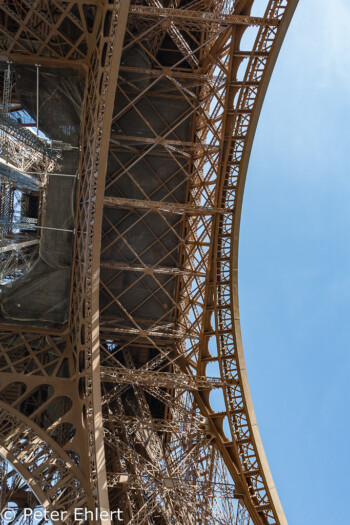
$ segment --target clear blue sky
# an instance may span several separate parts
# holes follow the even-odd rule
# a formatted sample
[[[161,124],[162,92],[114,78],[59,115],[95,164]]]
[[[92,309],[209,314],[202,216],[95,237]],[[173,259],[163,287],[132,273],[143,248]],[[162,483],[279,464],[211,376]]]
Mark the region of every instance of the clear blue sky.
[[[243,340],[249,380],[261,434],[274,479],[290,525],[348,525],[349,485],[348,481],[350,429],[349,415],[350,395],[350,205],[349,133],[350,111],[350,1],[343,0],[300,0],[276,65],[263,108],[250,161],[243,207],[239,261],[240,304]]]

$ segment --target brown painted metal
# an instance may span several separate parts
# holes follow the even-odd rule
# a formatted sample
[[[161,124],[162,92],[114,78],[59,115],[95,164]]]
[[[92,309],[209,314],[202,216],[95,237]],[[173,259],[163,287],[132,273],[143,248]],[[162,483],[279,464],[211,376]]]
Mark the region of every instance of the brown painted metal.
[[[279,19],[252,17],[245,15],[236,15],[224,14],[217,12],[207,12],[200,10],[179,9],[158,7],[159,6],[152,6],[130,5],[130,13],[145,17],[163,17],[169,20],[181,20],[187,25],[195,22],[195,27],[210,27],[210,24],[217,24],[224,25],[228,24],[237,25],[257,26],[266,25],[278,25]]]
[[[46,509],[64,508],[72,523],[74,506],[107,510],[122,507],[126,523],[226,524],[287,525],[264,453],[249,392],[240,335],[237,283],[238,237],[244,182],[257,121],[273,67],[296,4],[297,0],[266,0],[265,15],[260,18],[250,16],[253,0],[236,0],[233,11],[224,14],[225,2],[208,0],[189,3],[149,0],[130,7],[128,0],[102,1],[5,0],[0,7],[0,59],[22,63],[77,68],[85,78],[85,92],[69,325],[58,329],[0,324],[0,453],[16,467]],[[249,51],[240,50],[241,37],[248,26],[256,27],[256,40]],[[213,391],[220,397],[220,408],[211,400]],[[219,376],[210,378],[209,366],[215,366]],[[73,40],[68,36],[70,27],[80,35]],[[50,488],[42,479],[48,466]],[[61,496],[55,485],[68,487]]]

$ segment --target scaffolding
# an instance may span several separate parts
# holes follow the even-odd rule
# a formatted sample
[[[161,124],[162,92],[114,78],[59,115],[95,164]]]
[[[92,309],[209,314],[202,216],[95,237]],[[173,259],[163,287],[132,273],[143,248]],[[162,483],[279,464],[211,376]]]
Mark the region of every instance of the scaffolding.
[[[23,148],[30,148],[36,152],[41,154],[52,160],[58,160],[58,152],[48,147],[46,141],[42,139],[31,131],[20,124],[4,113],[0,113],[0,129],[2,133],[11,137],[22,145]]]
[[[10,62],[4,72],[2,101],[0,115],[0,156],[4,160],[0,161],[0,292],[28,271],[34,262],[38,254],[38,240],[36,231],[38,219],[26,210],[25,201],[33,195],[38,196],[41,189],[40,170],[37,177],[23,172],[23,168],[27,169],[35,163],[44,168],[49,169],[56,161],[59,154],[47,146],[46,142],[32,132],[21,125],[20,119],[16,120],[10,116],[11,98],[14,83],[13,78],[13,65]]]
[[[11,184],[17,188],[22,190],[37,191],[39,190],[41,184],[38,178],[25,173],[22,173],[14,168],[1,162],[0,163],[0,182],[8,185]]]

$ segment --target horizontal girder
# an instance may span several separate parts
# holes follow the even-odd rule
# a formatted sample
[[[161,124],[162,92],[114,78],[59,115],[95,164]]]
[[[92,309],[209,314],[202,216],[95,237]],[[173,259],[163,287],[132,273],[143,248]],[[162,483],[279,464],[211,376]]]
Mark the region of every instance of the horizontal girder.
[[[37,245],[39,241],[38,242],[38,238],[33,240],[25,241],[17,243],[12,243],[5,246],[1,246],[0,249],[0,253],[3,253],[11,251],[17,251],[27,247]]]
[[[183,214],[196,215],[207,215],[228,213],[230,210],[214,207],[207,207],[195,205],[177,203],[162,201],[163,202],[130,199],[106,196],[104,200],[104,205],[107,207],[111,207],[119,209],[140,209],[151,210],[160,213],[178,214],[183,215]]]
[[[187,374],[164,372],[159,372],[144,370],[140,371],[136,369],[132,370],[124,368],[110,367],[101,367],[101,375],[102,381],[111,382],[115,382],[119,384],[130,384],[142,386],[155,386],[158,388],[166,388],[171,389],[175,388],[187,390],[210,390],[214,388],[221,388],[225,385],[220,378],[205,377],[191,376]]]
[[[172,20],[180,20],[186,24],[193,22],[200,28],[202,23],[205,27],[209,24],[232,25],[249,25],[256,26],[269,25],[276,26],[280,23],[278,19],[253,17],[244,15],[234,15],[209,12],[197,11],[186,9],[179,9],[138,5],[130,5],[130,13],[139,15],[144,17],[151,16],[163,17]]]

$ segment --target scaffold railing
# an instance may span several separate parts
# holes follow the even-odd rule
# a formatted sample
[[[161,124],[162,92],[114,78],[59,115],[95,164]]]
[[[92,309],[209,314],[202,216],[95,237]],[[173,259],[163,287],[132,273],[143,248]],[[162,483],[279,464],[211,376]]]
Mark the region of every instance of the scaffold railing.
[[[13,184],[16,188],[24,190],[38,191],[40,187],[40,180],[35,177],[21,172],[10,166],[0,162],[0,183]]]
[[[45,141],[33,133],[28,129],[23,127],[17,122],[5,114],[0,112],[0,130],[6,133],[12,137],[17,140],[24,146],[29,147],[55,161],[58,157],[58,152],[48,147]]]

